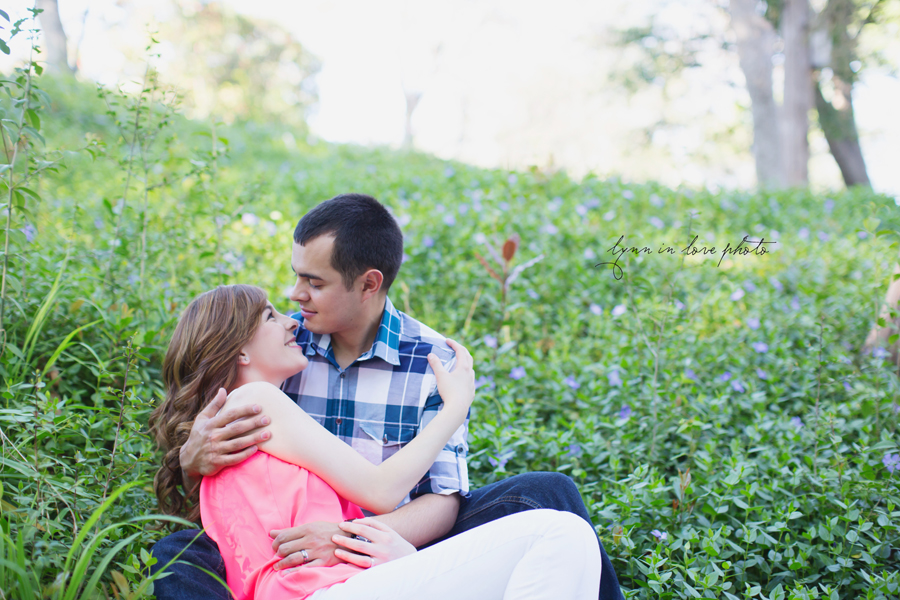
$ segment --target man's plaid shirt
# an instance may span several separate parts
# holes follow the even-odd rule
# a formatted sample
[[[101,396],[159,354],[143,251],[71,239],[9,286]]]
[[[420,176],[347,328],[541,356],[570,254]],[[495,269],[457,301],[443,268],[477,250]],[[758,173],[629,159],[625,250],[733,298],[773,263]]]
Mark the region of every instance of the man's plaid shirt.
[[[302,323],[297,332],[297,341],[309,360],[309,367],[285,381],[282,388],[304,411],[374,464],[379,464],[399,450],[433,419],[442,404],[436,385],[436,378],[425,357],[430,353],[436,354],[449,371],[455,363],[455,354],[446,343],[445,338],[423,324],[396,309],[388,297],[374,345],[343,371],[335,361],[330,334],[312,334],[302,326],[303,319],[299,313],[293,317]],[[429,470],[401,504],[425,493],[449,494],[459,492],[465,496],[469,492],[466,465],[468,417],[465,423],[456,431]]]

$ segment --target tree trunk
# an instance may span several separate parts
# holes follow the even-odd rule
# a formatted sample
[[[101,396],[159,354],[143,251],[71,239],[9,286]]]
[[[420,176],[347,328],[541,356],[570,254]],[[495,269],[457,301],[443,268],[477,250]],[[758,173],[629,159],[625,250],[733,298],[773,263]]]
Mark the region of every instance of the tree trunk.
[[[771,23],[756,11],[756,0],[731,0],[729,6],[732,25],[736,35],[740,67],[743,72],[751,102],[753,126],[753,150],[759,187],[781,187],[786,183],[779,127],[778,108],[773,95],[772,58],[776,34]]]
[[[60,19],[57,0],[36,0],[36,8],[43,10],[39,15],[39,19],[44,36],[45,45],[43,49],[45,53],[47,69],[51,71],[65,73],[71,73],[75,71],[68,65],[67,38]]]
[[[811,59],[809,45],[809,7],[808,0],[784,0],[781,18],[782,35],[784,42],[784,100],[782,110],[782,124],[783,156],[787,184],[793,186],[808,186],[808,172],[809,150],[808,142],[809,112],[813,103]]]
[[[414,132],[411,119],[413,114],[422,95],[423,92],[405,91],[406,108],[405,127],[403,146],[406,148],[412,148],[414,141]]]
[[[818,119],[827,140],[829,148],[839,167],[846,186],[861,185],[871,187],[861,150],[858,133],[855,124],[850,84],[841,80],[835,74],[832,79],[834,86],[834,96],[832,102],[828,102],[822,94],[821,86],[817,84],[814,89]]]
[[[854,116],[852,90],[855,74],[849,66],[857,58],[856,49],[860,28],[853,25],[857,9],[856,0],[830,0],[816,20],[816,31],[813,35],[815,40],[819,40],[820,56],[813,56],[813,68],[819,70],[819,75],[826,67],[832,71],[830,99],[823,92],[823,86],[818,76],[814,86],[815,101],[820,125],[848,188],[855,185],[871,187],[861,150]],[[851,36],[851,27],[857,31]]]

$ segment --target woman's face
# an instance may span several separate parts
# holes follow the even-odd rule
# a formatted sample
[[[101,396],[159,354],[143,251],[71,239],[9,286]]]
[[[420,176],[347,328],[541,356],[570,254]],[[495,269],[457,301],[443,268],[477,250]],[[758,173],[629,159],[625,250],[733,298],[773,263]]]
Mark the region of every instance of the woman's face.
[[[255,380],[263,380],[278,385],[284,380],[306,368],[308,361],[295,340],[295,331],[299,325],[298,322],[276,311],[269,302],[260,317],[260,323],[254,336],[248,344],[243,347],[239,363],[248,370],[247,374]]]

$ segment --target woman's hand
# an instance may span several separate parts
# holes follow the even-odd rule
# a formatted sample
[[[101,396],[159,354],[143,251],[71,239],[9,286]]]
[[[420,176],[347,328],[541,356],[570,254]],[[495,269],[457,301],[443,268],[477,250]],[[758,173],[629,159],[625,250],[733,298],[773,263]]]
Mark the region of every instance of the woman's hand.
[[[368,542],[349,537],[338,535],[333,536],[332,542],[347,549],[337,548],[333,555],[347,562],[363,568],[368,568],[391,561],[416,552],[416,548],[408,542],[389,526],[374,518],[364,518],[340,523],[339,527],[345,532],[367,538]]]
[[[435,354],[428,354],[428,360],[436,376],[438,391],[446,407],[450,407],[467,412],[474,399],[475,389],[475,381],[472,356],[466,348],[453,340],[447,339],[447,344],[456,352],[456,362],[453,372],[448,372]]]

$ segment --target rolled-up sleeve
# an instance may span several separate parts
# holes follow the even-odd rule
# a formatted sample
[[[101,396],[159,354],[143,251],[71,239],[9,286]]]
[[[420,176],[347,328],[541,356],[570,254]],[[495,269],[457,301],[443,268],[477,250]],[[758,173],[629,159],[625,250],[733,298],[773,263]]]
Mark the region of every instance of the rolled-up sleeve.
[[[467,440],[469,413],[466,420],[454,433],[441,451],[428,471],[410,493],[410,498],[415,498],[424,494],[431,493],[446,495],[459,492],[463,497],[468,496],[469,489],[467,463],[468,444]],[[436,394],[428,398],[419,426],[419,431],[423,430],[437,414],[443,402],[440,396]]]

